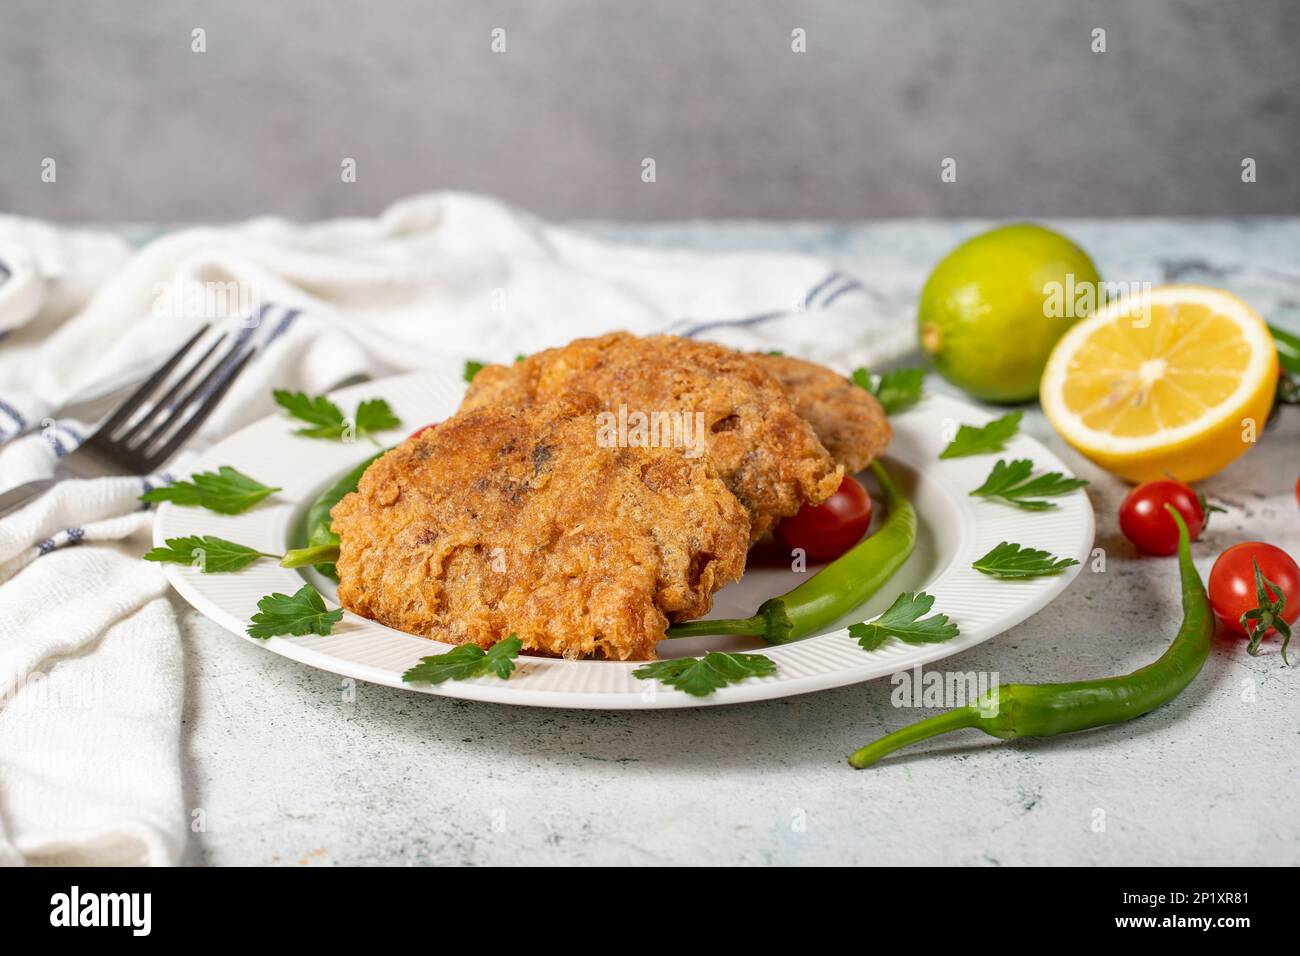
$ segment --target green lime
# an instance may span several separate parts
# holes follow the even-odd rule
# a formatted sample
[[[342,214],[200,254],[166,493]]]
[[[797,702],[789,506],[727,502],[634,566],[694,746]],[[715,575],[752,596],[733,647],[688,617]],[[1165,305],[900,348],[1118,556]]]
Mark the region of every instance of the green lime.
[[[1037,397],[1041,375],[1054,345],[1074,322],[1095,310],[1101,289],[1099,273],[1086,253],[1064,236],[1032,223],[1019,223],[987,231],[959,245],[938,264],[925,284],[919,304],[918,331],[921,347],[944,377],[977,398],[992,402],[1021,402]]]

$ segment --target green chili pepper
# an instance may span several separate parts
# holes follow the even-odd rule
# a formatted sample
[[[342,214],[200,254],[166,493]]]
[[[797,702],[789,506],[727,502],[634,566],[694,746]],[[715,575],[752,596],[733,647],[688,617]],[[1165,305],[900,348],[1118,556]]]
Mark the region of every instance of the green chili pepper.
[[[799,586],[783,595],[764,602],[751,618],[689,621],[668,628],[667,637],[726,634],[758,636],[775,645],[796,641],[825,628],[859,605],[878,590],[906,560],[916,544],[917,520],[913,507],[881,464],[874,461],[871,466],[884,494],[889,513],[879,529]]]
[[[1179,529],[1178,559],[1181,577],[1183,624],[1165,653],[1153,663],[1124,676],[1072,683],[1028,685],[1014,684],[998,688],[975,703],[926,719],[883,737],[850,755],[849,762],[855,768],[866,768],[890,752],[925,739],[960,728],[975,727],[992,736],[1007,739],[1029,736],[1049,736],[1123,722],[1151,711],[1175,697],[1197,676],[1208,656],[1214,632],[1214,619],[1203,583],[1191,560],[1188,530],[1179,512],[1166,504]]]
[[[333,578],[337,577],[333,562],[338,559],[340,538],[331,529],[330,511],[343,497],[357,489],[360,479],[369,466],[385,453],[386,449],[364,461],[325,490],[310,506],[306,514],[307,546],[287,552],[281,561],[282,567],[291,568],[313,565],[322,573]]]

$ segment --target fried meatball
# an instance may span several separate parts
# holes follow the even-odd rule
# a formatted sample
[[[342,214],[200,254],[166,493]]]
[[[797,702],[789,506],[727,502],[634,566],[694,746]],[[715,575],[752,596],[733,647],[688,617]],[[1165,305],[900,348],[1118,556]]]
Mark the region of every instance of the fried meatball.
[[[461,413],[382,456],[363,475],[357,491],[344,497],[331,512],[333,530],[340,536],[339,599],[347,609],[403,631],[457,644],[472,642],[485,647],[515,633],[526,651],[575,658],[650,659],[669,622],[707,614],[715,591],[741,576],[749,540],[750,518],[706,456],[691,458],[674,448],[611,447],[598,440],[600,402],[589,393],[569,392],[554,401],[522,408],[488,407]]]
[[[751,515],[750,540],[757,540],[781,518],[795,514],[803,504],[824,502],[838,487],[843,473],[810,426],[795,410],[779,382],[753,357],[719,345],[670,336],[640,338],[627,333],[613,333],[597,338],[579,339],[563,347],[542,351],[510,366],[487,366],[478,372],[461,406],[462,411],[485,407],[525,408],[575,390],[598,396],[604,410],[625,416],[686,416],[699,447],[716,466],[717,472]]]
[[[851,473],[861,471],[886,448],[893,434],[882,406],[872,394],[825,366],[790,356],[755,354],[754,358],[780,382],[798,415],[807,421],[835,461]]]

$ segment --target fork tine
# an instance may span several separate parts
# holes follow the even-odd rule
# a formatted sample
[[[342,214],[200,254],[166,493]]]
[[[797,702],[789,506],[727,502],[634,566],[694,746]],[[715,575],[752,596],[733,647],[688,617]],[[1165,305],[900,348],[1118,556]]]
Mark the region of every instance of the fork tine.
[[[132,446],[133,440],[148,425],[162,413],[170,418],[172,401],[187,383],[207,362],[226,337],[223,332],[196,362],[192,363],[189,367],[169,389],[140,420],[121,436],[113,440],[118,445],[128,447]]]
[[[167,418],[163,421],[147,436],[135,446],[142,449],[159,440],[167,433],[171,426],[184,420],[188,409],[195,407],[195,403],[205,400],[207,394],[219,384],[234,364],[244,347],[245,340],[237,337],[228,350],[216,361],[199,382],[191,387],[180,400],[174,403]]]
[[[123,424],[147,399],[154,389],[161,384],[181,360],[206,332],[211,327],[206,322],[190,339],[179,348],[176,352],[115,410],[87,441],[91,442],[103,435],[102,441]]]
[[[202,398],[205,392],[210,390],[221,375],[232,365],[235,358],[245,344],[242,338],[236,337],[230,348],[216,360],[198,383],[190,387],[180,399],[172,403],[163,419],[149,432],[129,446],[134,453],[146,455],[149,446],[159,441],[174,426],[185,419],[186,412],[194,403],[197,398]]]
[[[171,417],[135,449],[141,460],[141,473],[150,473],[169,458],[180,446],[207,418],[257,350],[257,346],[252,346],[231,365],[226,364],[234,354],[234,350],[198,385],[185,398],[177,408],[176,416],[182,415],[194,397],[198,396],[198,403],[193,412],[166,441],[162,446],[151,452],[149,446],[165,434],[167,427],[176,417]],[[243,343],[236,343],[237,350]]]

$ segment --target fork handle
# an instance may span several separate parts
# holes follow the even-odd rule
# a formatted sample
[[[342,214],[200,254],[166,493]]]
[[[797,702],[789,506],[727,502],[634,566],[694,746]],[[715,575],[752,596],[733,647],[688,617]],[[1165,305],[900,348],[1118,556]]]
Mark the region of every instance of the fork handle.
[[[44,491],[64,479],[58,478],[47,478],[29,481],[0,493],[0,516],[4,516],[22,506],[36,497]]]

